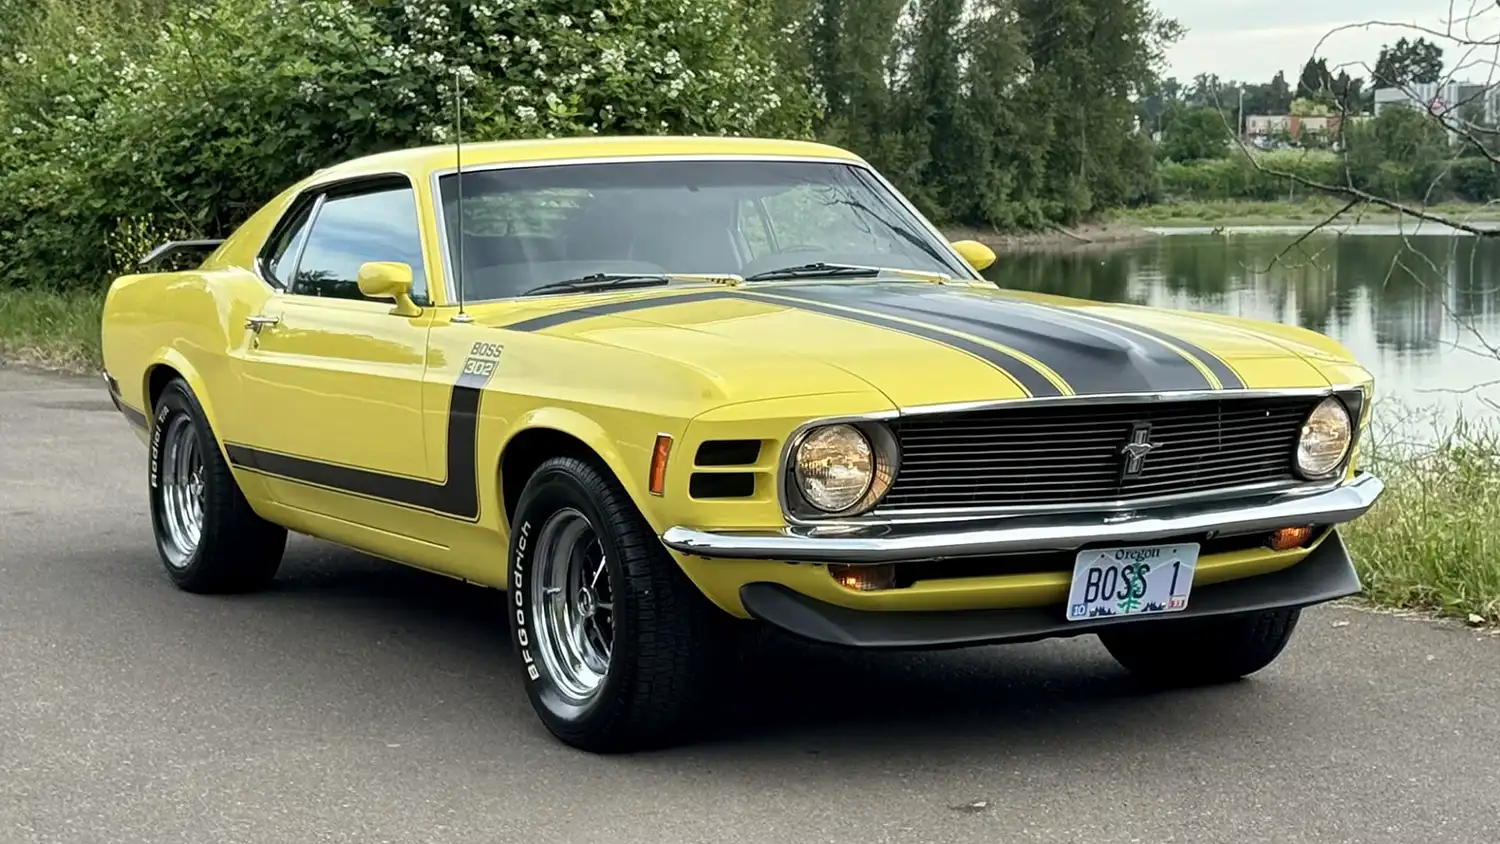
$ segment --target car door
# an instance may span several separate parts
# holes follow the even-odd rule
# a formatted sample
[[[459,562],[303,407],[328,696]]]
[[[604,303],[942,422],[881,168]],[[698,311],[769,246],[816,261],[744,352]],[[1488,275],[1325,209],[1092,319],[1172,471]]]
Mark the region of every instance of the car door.
[[[422,389],[431,307],[415,318],[392,314],[393,301],[367,298],[358,291],[357,273],[367,261],[399,261],[413,267],[413,299],[426,304],[426,273],[415,193],[405,176],[346,184],[301,198],[272,237],[259,269],[282,288],[247,320],[239,405],[253,417],[243,428],[246,441],[229,446],[231,461],[265,477],[269,496],[282,505],[409,536],[401,491],[430,476],[422,413]]]

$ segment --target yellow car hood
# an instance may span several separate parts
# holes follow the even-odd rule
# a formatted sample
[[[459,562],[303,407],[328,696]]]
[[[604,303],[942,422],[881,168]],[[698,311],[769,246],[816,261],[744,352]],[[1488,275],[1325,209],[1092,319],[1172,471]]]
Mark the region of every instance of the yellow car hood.
[[[858,282],[753,283],[735,287],[650,289],[601,298],[570,298],[577,303],[498,327],[566,336],[672,359],[701,373],[720,386],[721,399],[730,401],[876,388],[899,407],[1026,397],[1329,386],[1334,379],[1345,384],[1362,371],[1336,342],[1304,329],[1209,315],[1013,292],[975,283]]]

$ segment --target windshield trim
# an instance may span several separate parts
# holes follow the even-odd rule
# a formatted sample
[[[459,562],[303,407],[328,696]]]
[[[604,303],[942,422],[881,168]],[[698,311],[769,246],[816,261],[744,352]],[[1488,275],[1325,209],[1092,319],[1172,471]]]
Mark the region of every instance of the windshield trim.
[[[961,270],[959,277],[980,281],[984,280],[953,247],[939,229],[919,211],[913,203],[876,169],[863,160],[830,156],[797,156],[766,154],[689,154],[666,155],[645,154],[596,156],[550,159],[534,159],[466,165],[462,169],[465,174],[489,171],[616,163],[729,161],[744,162],[787,162],[841,165],[853,168],[872,179],[877,187],[885,191],[890,201],[911,215],[923,232],[935,241],[939,252]],[[452,166],[432,170],[429,176],[430,201],[436,224],[436,236],[440,259],[444,305],[456,306],[458,301],[441,192],[441,178],[458,175],[458,167]],[[479,300],[475,303],[518,301],[525,297],[514,296]]]

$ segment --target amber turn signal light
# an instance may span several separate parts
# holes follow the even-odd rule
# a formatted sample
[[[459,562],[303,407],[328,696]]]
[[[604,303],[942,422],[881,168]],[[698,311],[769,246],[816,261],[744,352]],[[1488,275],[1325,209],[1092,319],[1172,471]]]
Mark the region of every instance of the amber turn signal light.
[[[838,583],[845,588],[856,591],[876,591],[895,588],[895,566],[888,564],[866,566],[830,565],[829,572]]]
[[[1271,534],[1268,540],[1268,544],[1273,550],[1282,551],[1305,546],[1313,537],[1313,527],[1300,526],[1279,529]]]
[[[653,495],[662,496],[664,489],[667,463],[672,443],[672,436],[665,434],[659,434],[656,438],[651,461],[649,477],[649,492]]]

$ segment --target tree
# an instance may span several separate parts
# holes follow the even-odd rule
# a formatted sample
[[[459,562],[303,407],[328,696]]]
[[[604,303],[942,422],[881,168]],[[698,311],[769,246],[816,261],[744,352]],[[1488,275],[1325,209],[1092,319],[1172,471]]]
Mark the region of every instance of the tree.
[[[1290,106],[1289,113],[1296,116],[1326,116],[1331,114],[1331,108],[1325,103],[1316,99],[1302,97],[1293,101]]]
[[[1288,114],[1293,98],[1293,94],[1283,71],[1277,71],[1270,84],[1270,104],[1268,108],[1268,113],[1275,114]]]
[[[95,32],[82,25],[53,34],[75,40],[28,44],[26,60],[0,55],[0,195],[0,284],[92,284],[117,269],[104,245],[118,231],[142,220],[207,237],[224,235],[277,191],[314,170],[353,156],[452,140],[455,76],[464,79],[465,138],[476,140],[598,134],[755,134],[796,137],[811,136],[813,112],[806,80],[778,64],[759,10],[728,0],[645,0],[582,12],[502,18],[478,3],[423,0],[353,4],[344,0],[302,0],[296,3],[222,0],[211,3],[184,3],[137,43],[116,42],[118,30]]]
[[[1247,115],[1259,114],[1264,115],[1283,113],[1277,109],[1276,97],[1271,84],[1247,84],[1242,86],[1244,93],[1244,110]]]
[[[1443,71],[1443,49],[1421,37],[1412,40],[1402,37],[1393,45],[1383,46],[1373,73],[1374,85],[1378,87],[1400,87],[1412,84],[1431,84],[1439,81]]]
[[[1417,108],[1394,107],[1385,109],[1370,122],[1351,126],[1346,130],[1347,153],[1345,157],[1346,171],[1354,187],[1407,202],[1421,203],[1432,184],[1441,178],[1449,149],[1445,133],[1439,125]]]
[[[1149,132],[1158,132],[1164,128],[1166,116],[1171,108],[1180,102],[1181,86],[1175,76],[1164,79],[1151,79],[1144,84],[1138,102],[1138,112],[1143,128]]]
[[[1351,78],[1346,71],[1341,71],[1339,75],[1333,82],[1332,91],[1337,111],[1344,114],[1359,114],[1363,109],[1363,95],[1364,79],[1359,77]]]
[[[1163,154],[1170,160],[1180,162],[1223,158],[1229,156],[1231,135],[1229,127],[1233,125],[1233,119],[1218,109],[1204,107],[1198,108],[1177,107],[1166,129],[1162,145]]]
[[[1326,64],[1326,59],[1316,58],[1310,58],[1304,67],[1299,78],[1296,96],[1316,99],[1331,87],[1331,76]]]
[[[927,152],[926,159],[919,172],[921,190],[931,192],[935,207],[947,210],[955,205],[955,191],[964,192],[960,174],[967,173],[960,136],[961,132],[963,82],[960,69],[953,57],[959,54],[960,27],[964,10],[964,0],[921,0],[918,9],[905,102],[910,114],[905,127]]]

